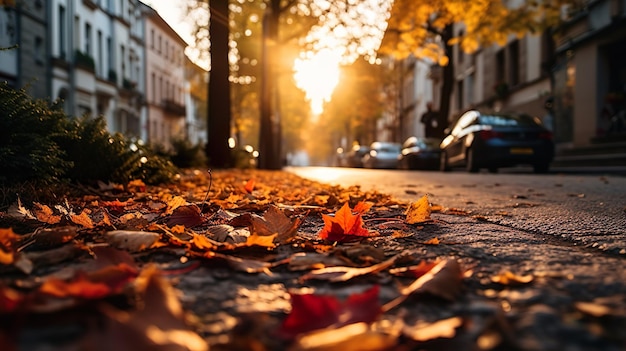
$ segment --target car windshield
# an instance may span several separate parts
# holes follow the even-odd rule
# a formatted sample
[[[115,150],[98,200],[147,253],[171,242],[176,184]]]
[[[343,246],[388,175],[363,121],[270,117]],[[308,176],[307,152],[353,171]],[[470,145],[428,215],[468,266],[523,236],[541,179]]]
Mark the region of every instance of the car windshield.
[[[479,123],[488,125],[497,126],[537,126],[537,123],[534,118],[528,115],[524,114],[507,114],[505,115],[480,115],[479,119]]]

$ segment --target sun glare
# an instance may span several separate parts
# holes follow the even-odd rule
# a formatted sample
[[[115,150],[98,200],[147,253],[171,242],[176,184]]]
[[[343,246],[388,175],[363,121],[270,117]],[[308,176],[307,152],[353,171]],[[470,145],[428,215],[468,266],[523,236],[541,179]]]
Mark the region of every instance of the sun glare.
[[[310,52],[302,57],[295,60],[294,66],[296,85],[305,92],[307,100],[309,100],[311,106],[311,110],[314,115],[318,115],[322,113],[324,103],[330,101],[332,93],[339,81],[340,72],[339,65],[341,58],[341,54],[337,51],[333,51],[329,49],[325,49],[314,54]]]

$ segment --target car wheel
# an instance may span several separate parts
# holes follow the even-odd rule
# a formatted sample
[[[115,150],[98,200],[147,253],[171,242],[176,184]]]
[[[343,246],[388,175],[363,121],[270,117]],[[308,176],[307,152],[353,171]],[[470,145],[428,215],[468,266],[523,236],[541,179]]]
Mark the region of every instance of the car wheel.
[[[549,169],[549,163],[538,163],[533,166],[534,173],[539,173],[543,174],[544,173],[548,173]]]
[[[440,155],[440,168],[439,166],[440,171],[445,172],[446,172],[450,171],[450,167],[448,163],[448,159],[447,154],[445,151],[442,151]]]
[[[474,152],[471,148],[466,151],[466,170],[471,173],[475,173],[479,171],[479,169],[476,164],[474,153]]]

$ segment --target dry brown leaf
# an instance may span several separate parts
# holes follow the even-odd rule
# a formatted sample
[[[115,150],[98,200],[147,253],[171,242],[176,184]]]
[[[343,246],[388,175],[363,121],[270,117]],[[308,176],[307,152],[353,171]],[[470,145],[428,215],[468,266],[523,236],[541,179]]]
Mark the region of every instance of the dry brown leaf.
[[[107,241],[113,246],[119,249],[127,250],[133,252],[137,252],[151,248],[158,242],[161,237],[158,233],[142,231],[115,230],[107,232]]]
[[[421,276],[408,286],[400,289],[401,296],[383,306],[383,310],[386,311],[396,307],[407,299],[410,295],[417,294],[427,294],[452,301],[461,293],[463,273],[457,260],[455,259],[441,260],[426,273]]]
[[[368,267],[363,267],[363,268],[340,266],[324,268],[312,271],[300,278],[301,281],[313,279],[320,280],[325,280],[333,282],[345,282],[355,277],[379,272],[392,266],[401,255],[396,255],[382,262]]]
[[[158,275],[154,267],[149,267],[142,272],[141,276],[137,278],[137,293],[143,303],[134,311],[126,312],[104,304],[102,310],[109,319],[109,323],[101,334],[95,335],[92,343],[106,345],[106,349],[113,350],[152,350],[159,351],[174,350],[207,351],[209,348],[207,342],[185,324],[184,312],[174,290],[168,282]]]
[[[406,223],[411,224],[421,223],[431,221],[430,215],[431,213],[431,206],[428,199],[428,195],[424,195],[422,198],[415,202],[411,203],[405,214],[406,214]]]
[[[279,243],[285,243],[294,237],[301,223],[300,219],[291,220],[277,207],[271,204],[262,217],[256,216],[251,216],[251,221],[252,225],[250,230],[252,235],[266,236],[275,235],[276,237],[275,241]]]

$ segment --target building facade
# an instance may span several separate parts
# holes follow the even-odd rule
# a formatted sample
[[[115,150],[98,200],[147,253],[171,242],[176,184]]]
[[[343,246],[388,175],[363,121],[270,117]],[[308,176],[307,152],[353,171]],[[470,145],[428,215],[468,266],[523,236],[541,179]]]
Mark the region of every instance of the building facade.
[[[590,1],[583,10],[575,14],[567,24],[561,28],[557,35],[556,50],[556,64],[554,68],[554,86],[555,124],[557,140],[567,148],[580,148],[601,144],[626,142],[626,1],[619,0]]]
[[[147,120],[148,140],[154,143],[167,145],[172,138],[182,138],[186,137],[185,74],[186,58],[183,51],[188,44],[160,17],[156,11],[146,5],[143,5],[146,38],[145,55],[146,82]]]
[[[109,132],[122,134],[167,147],[172,138],[185,138],[192,135],[198,143],[206,139],[204,127],[197,112],[188,116],[186,106],[187,102],[194,101],[190,96],[186,73],[204,77],[208,72],[186,69],[188,59],[184,53],[187,44],[152,8],[137,0],[19,0],[12,6],[3,6],[0,12],[0,48],[7,48],[0,51],[0,79],[17,88],[25,88],[33,97],[61,102],[66,113],[71,116],[104,116]]]

